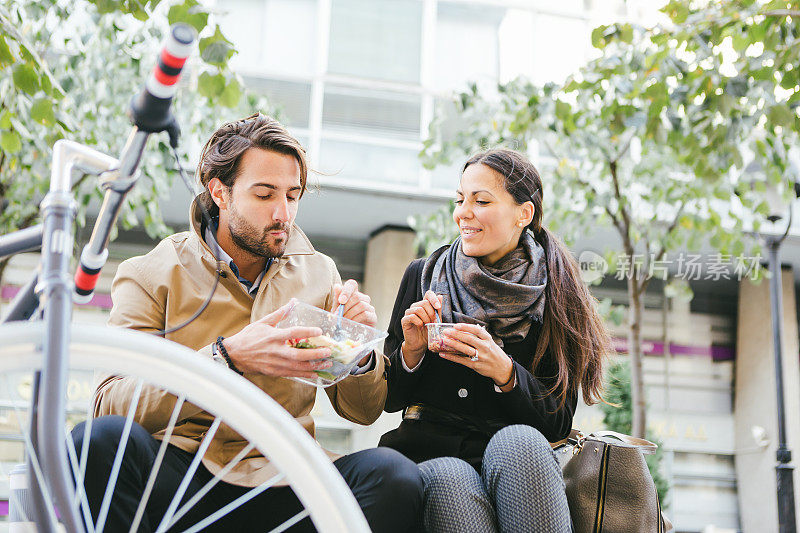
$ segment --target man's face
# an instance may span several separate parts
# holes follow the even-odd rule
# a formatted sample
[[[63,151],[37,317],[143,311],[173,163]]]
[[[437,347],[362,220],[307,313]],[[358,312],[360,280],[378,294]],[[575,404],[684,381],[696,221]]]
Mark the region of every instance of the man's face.
[[[220,207],[220,228],[228,228],[232,240],[238,247],[255,256],[270,258],[282,256],[298,209],[298,201],[301,193],[300,170],[299,164],[293,156],[256,148],[250,148],[242,155],[237,176],[231,189],[226,192],[226,205]]]

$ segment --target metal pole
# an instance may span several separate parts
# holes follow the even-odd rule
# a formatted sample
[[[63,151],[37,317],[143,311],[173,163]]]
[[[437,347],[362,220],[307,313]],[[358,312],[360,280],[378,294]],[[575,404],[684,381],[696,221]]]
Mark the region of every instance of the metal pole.
[[[779,249],[782,239],[776,238],[770,238],[767,243],[769,248],[770,293],[775,373],[776,379],[778,438],[778,442],[776,454],[777,462],[776,468],[779,529],[779,533],[795,533],[796,529],[793,482],[793,466],[791,466],[791,452],[786,443],[786,434],[783,386],[782,349],[782,305],[781,272],[779,257]]]
[[[20,253],[40,249],[43,237],[43,226],[42,224],[16,231],[6,235],[0,236],[0,258],[2,258]]]
[[[44,356],[39,395],[37,428],[38,452],[41,466],[55,504],[60,512],[62,521],[68,533],[84,533],[83,522],[74,509],[75,484],[70,471],[64,434],[66,420],[64,407],[69,360],[70,330],[72,305],[72,281],[69,276],[69,268],[72,252],[72,223],[75,210],[74,201],[68,191],[51,190],[41,205],[44,216],[45,231],[42,252],[42,275],[40,283],[40,299],[44,304],[44,319],[47,330],[43,345]],[[48,523],[46,527],[38,526],[48,533],[57,531],[53,523]],[[73,167],[69,163],[63,171],[68,174]]]

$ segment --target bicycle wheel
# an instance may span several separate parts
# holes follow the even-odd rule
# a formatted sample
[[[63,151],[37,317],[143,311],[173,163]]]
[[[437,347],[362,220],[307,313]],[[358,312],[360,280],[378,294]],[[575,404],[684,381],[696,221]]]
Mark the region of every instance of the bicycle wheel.
[[[99,372],[137,378],[139,384],[152,385],[179,397],[165,432],[172,435],[182,405],[193,404],[216,418],[199,448],[212,438],[216,427],[223,422],[244,437],[251,445],[274,463],[305,508],[272,531],[282,531],[309,515],[319,532],[369,532],[369,527],[353,495],[336,469],[316,442],[280,405],[247,380],[222,368],[185,347],[148,334],[127,330],[87,325],[73,325],[70,349],[70,383],[67,406],[69,425],[86,418],[91,425],[91,404],[85,398],[88,387],[85,380],[75,379]],[[8,324],[0,326],[0,336],[3,340],[0,356],[0,398],[6,397],[11,401],[0,405],[0,436],[31,453],[30,436],[28,431],[29,387],[33,373],[41,367],[42,358],[39,348],[44,332],[43,323]],[[79,483],[74,504],[93,530],[102,531],[119,469],[115,464],[97,521],[93,523],[81,482]],[[181,505],[182,494],[177,494],[158,530],[165,531],[187,512],[198,495]],[[78,480],[84,479],[86,451],[74,447],[69,452],[73,472]],[[186,531],[198,531],[234,508],[224,508]],[[139,519],[156,474],[152,473],[137,513]],[[130,427],[139,395],[131,403],[126,424]],[[9,463],[6,456],[6,464],[0,463],[0,476],[7,478]],[[262,485],[249,492],[255,496],[270,487]],[[226,468],[231,467],[245,454],[238,454]],[[32,461],[36,475],[41,476],[36,461]],[[209,484],[216,484],[223,470]]]

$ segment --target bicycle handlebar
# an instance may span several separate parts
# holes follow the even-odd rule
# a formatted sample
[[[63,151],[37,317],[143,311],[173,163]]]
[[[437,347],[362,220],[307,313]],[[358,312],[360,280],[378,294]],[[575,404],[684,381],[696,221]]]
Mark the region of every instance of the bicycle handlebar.
[[[195,30],[187,24],[175,24],[171,28],[156,64],[146,83],[138,95],[133,98],[129,110],[129,115],[133,123],[139,130],[151,133],[155,133],[167,130],[175,124],[174,118],[170,112],[170,107],[181,72],[187,59],[191,53],[196,36]]]
[[[128,114],[134,126],[134,132],[119,159],[119,182],[111,182],[89,243],[84,247],[74,279],[74,300],[80,303],[88,303],[94,291],[102,269],[108,257],[107,243],[111,228],[115,222],[125,196],[135,182],[134,178],[148,134],[164,131],[169,133],[171,146],[176,147],[179,131],[178,125],[170,109],[180,75],[187,59],[193,50],[196,33],[191,26],[179,23],[172,26],[154,68],[140,92],[131,102]]]

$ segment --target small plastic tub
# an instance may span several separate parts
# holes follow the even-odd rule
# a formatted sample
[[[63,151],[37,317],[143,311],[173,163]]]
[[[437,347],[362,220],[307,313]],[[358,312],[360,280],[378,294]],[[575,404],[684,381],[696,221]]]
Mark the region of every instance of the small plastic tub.
[[[442,337],[442,331],[452,328],[457,324],[453,323],[433,322],[435,323],[426,323],[428,339],[428,349],[433,352],[449,351]]]
[[[298,377],[290,378],[301,382],[321,387],[327,387],[347,377],[360,360],[379,345],[387,337],[387,332],[344,318],[339,319],[338,315],[292,298],[290,302],[290,309],[286,315],[275,327],[282,328],[300,326],[321,328],[322,334],[321,338],[299,339],[300,347],[317,347],[316,344],[331,348],[332,354],[329,359],[332,363],[331,367],[315,371],[318,377],[314,380]],[[337,323],[341,319],[341,325],[337,329]]]

